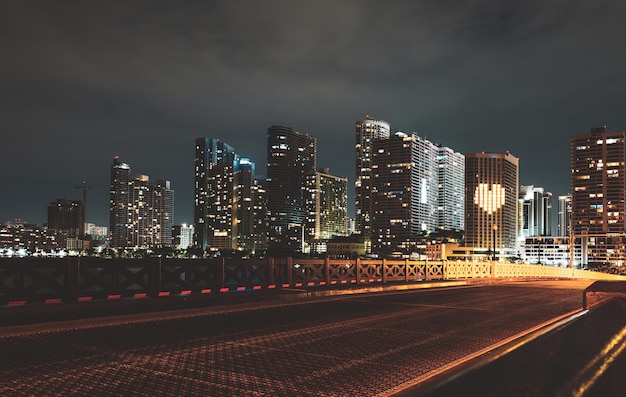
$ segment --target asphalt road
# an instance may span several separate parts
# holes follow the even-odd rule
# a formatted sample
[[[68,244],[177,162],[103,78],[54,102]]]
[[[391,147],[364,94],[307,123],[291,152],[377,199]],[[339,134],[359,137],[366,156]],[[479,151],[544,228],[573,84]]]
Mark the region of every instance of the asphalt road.
[[[110,317],[86,318],[53,323],[0,327],[0,396],[166,396],[362,396],[389,395],[425,380],[549,321],[581,308],[583,290],[590,282],[550,281],[433,289],[246,303]]]

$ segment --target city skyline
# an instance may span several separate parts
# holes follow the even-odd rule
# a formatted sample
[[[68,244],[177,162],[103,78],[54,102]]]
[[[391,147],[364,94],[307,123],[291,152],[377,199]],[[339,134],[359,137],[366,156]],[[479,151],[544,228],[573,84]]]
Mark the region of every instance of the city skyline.
[[[82,200],[82,182],[98,187],[88,190],[87,222],[108,225],[108,182],[110,161],[116,154],[142,172],[169,180],[176,191],[175,223],[193,223],[193,142],[199,136],[213,137],[232,144],[237,152],[257,163],[257,175],[265,175],[266,129],[272,125],[284,125],[318,138],[318,168],[330,168],[331,174],[348,178],[350,216],[354,215],[354,123],[368,114],[390,123],[392,131],[410,132],[463,153],[509,151],[520,158],[520,184],[540,186],[556,197],[570,193],[570,137],[606,125],[609,131],[626,129],[626,113],[623,109],[625,45],[621,40],[626,31],[620,20],[626,6],[610,2],[578,3],[541,2],[507,3],[476,2],[451,8],[442,3],[402,2],[386,5],[375,2],[318,2],[304,6],[284,2],[170,6],[151,2],[78,4],[60,1],[53,5],[42,2],[1,4],[2,33],[0,41],[8,52],[1,66],[0,95],[3,125],[3,193],[0,199],[0,222],[20,218],[35,224],[45,223],[47,203],[57,199]]]

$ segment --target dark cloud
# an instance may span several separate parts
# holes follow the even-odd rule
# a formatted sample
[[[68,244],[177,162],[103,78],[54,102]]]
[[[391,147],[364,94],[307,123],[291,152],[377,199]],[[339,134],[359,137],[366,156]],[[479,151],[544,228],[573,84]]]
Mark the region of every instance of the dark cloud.
[[[266,128],[275,123],[289,126],[318,137],[319,166],[327,166],[337,174],[354,179],[354,122],[368,113],[391,122],[393,130],[413,131],[461,152],[509,150],[521,158],[520,183],[540,185],[558,195],[569,191],[569,137],[605,123],[613,130],[626,128],[623,95],[625,91],[626,29],[622,21],[626,6],[616,1],[375,1],[204,1],[169,2],[145,1],[47,1],[5,2],[0,5],[0,43],[4,50],[0,81],[3,193],[0,199],[0,221],[20,217],[38,223],[45,222],[45,205],[56,197],[81,198],[77,188],[83,181],[106,186],[112,157],[119,154],[135,172],[172,180],[176,193],[176,222],[192,221],[194,137],[219,137],[256,162],[258,173],[264,173]],[[90,190],[90,220],[107,225],[108,188]]]

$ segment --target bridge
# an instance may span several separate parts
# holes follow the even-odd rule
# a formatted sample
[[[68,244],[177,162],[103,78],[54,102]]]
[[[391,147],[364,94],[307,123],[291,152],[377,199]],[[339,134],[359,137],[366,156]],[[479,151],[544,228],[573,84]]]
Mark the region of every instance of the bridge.
[[[411,263],[406,261],[370,263],[352,273],[332,270],[331,261],[274,260],[274,279],[233,285],[227,272],[221,282],[199,290],[179,285],[174,289],[163,276],[156,292],[144,286],[146,297],[136,296],[140,280],[154,281],[149,270],[118,268],[116,289],[85,288],[89,283],[80,276],[77,297],[71,304],[51,299],[67,286],[63,277],[75,270],[93,272],[93,268],[74,269],[74,259],[65,262],[64,272],[45,271],[48,281],[55,280],[58,289],[38,287],[36,298],[1,308],[3,323],[0,327],[0,395],[149,395],[232,396],[236,395],[309,396],[396,395],[400,396],[469,394],[474,395],[624,395],[620,377],[607,370],[598,374],[598,366],[623,373],[626,322],[623,284],[616,281],[596,282],[591,278],[529,274],[528,268],[515,265],[507,270],[525,276],[504,276],[495,263],[458,266],[471,277],[459,277],[447,263]],[[32,288],[34,276],[43,271],[32,271],[25,262],[24,287]],[[407,275],[394,268],[409,269],[413,266],[421,272],[420,279],[400,280]],[[381,280],[365,278],[374,274],[363,269],[372,266],[380,270]],[[229,269],[241,279],[251,271]],[[296,272],[288,284],[284,268]],[[256,274],[268,275],[269,262]],[[6,302],[13,302],[25,295],[13,294]],[[161,272],[171,264],[160,261]],[[574,269],[551,269],[571,274]],[[363,276],[342,278],[332,274]],[[134,274],[132,283],[123,273]],[[13,280],[20,273],[11,268]],[[160,263],[151,259],[152,269]],[[526,265],[541,270],[542,266]]]
[[[607,280],[626,280],[626,276],[621,276],[572,268],[497,262],[446,261],[374,260],[357,259],[347,260],[325,258],[321,259],[272,258],[254,259],[183,259],[158,257],[139,259],[106,259],[94,257],[68,257],[64,258],[0,258],[0,306],[18,306],[31,303],[81,303],[93,301],[135,298],[202,295],[238,291],[253,291],[309,287],[335,288],[348,285],[367,286],[386,285],[392,283],[421,283],[430,281],[523,279],[535,278]]]

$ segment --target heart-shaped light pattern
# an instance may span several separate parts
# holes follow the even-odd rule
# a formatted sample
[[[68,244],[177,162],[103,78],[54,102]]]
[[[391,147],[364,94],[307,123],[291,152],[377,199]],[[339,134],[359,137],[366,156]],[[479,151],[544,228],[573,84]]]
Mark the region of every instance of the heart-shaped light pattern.
[[[505,203],[505,189],[499,184],[494,184],[490,185],[481,183],[476,188],[474,196],[474,203],[489,214],[493,213],[500,209]]]

